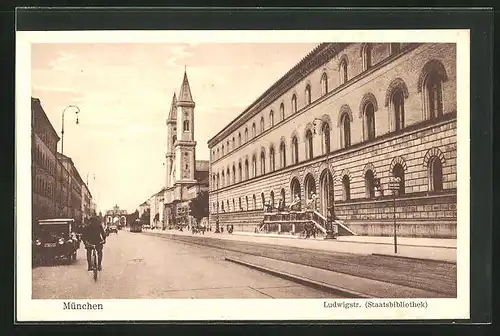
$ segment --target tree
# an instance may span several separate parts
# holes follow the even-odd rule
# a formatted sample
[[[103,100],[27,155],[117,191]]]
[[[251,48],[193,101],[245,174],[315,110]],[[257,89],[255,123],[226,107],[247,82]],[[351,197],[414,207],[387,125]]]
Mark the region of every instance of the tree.
[[[149,209],[145,209],[145,210],[141,216],[140,221],[141,219],[142,224],[149,224],[150,222],[150,213]]]
[[[199,223],[203,217],[208,217],[209,213],[209,198],[208,191],[202,191],[198,193],[196,197],[192,199],[189,203],[189,207],[190,213],[196,220],[198,224]]]

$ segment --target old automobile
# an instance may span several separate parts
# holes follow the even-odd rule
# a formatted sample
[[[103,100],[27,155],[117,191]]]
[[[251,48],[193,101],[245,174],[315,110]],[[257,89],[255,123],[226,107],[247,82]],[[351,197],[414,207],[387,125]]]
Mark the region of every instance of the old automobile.
[[[75,231],[75,224],[74,219],[62,218],[64,219],[51,219],[39,220],[35,230],[33,246],[33,258],[35,263],[58,259],[59,260],[64,259],[68,264],[77,259],[77,251],[80,246],[80,240]]]

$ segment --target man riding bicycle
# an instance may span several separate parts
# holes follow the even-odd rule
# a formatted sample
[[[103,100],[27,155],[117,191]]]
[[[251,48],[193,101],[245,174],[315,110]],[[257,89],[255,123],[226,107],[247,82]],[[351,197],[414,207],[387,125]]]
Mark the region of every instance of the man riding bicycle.
[[[95,245],[97,250],[98,258],[98,270],[101,271],[102,269],[101,264],[102,266],[103,253],[102,249],[104,244],[106,243],[106,234],[103,227],[100,222],[99,218],[95,217],[92,217],[88,226],[84,230],[82,239],[83,239],[85,246],[87,250],[87,255],[88,271],[92,271],[91,259],[92,247],[89,245]]]

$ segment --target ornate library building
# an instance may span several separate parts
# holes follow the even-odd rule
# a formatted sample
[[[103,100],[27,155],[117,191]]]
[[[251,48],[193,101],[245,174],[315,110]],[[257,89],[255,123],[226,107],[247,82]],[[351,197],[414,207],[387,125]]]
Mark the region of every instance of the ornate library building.
[[[392,236],[396,221],[399,236],[456,238],[457,216],[456,203],[456,120],[456,44],[430,43],[322,43],[300,61],[209,141],[210,155],[210,225],[233,225],[235,231],[261,231],[295,235],[309,223],[325,234],[333,222],[338,234]]]

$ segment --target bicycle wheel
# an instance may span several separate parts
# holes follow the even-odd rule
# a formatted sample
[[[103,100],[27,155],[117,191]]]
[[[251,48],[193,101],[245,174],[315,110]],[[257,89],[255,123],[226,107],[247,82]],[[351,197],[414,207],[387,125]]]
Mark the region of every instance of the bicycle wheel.
[[[97,280],[98,273],[97,262],[97,254],[95,249],[93,249],[92,254],[92,259],[93,273],[93,277],[96,282]]]

